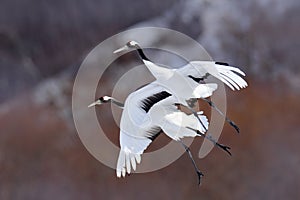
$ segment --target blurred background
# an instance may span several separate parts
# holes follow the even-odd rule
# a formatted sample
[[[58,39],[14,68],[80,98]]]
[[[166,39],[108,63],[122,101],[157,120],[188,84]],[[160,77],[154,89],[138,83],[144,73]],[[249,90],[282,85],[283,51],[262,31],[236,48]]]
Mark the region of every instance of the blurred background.
[[[300,199],[300,193],[300,103],[300,55],[300,0],[251,0],[247,1],[231,0],[209,0],[165,1],[101,0],[38,0],[0,0],[0,173],[0,199],[37,199],[41,200],[60,199],[235,199]],[[229,157],[215,148],[205,159],[196,159],[199,167],[205,174],[199,189],[196,176],[188,157],[184,155],[171,165],[158,171],[144,174],[134,174],[124,179],[117,179],[114,170],[105,166],[92,157],[81,143],[74,127],[71,110],[71,99],[73,82],[77,71],[85,56],[99,43],[112,35],[129,28],[145,26],[155,26],[169,28],[185,33],[203,45],[213,59],[234,64],[246,72],[249,87],[237,93],[227,90],[228,116],[236,122],[241,129],[241,135],[236,135],[231,127],[225,125],[220,141],[232,147],[233,156]],[[110,136],[114,141],[118,141],[118,128],[114,123],[112,118],[107,119],[110,128]],[[193,153],[197,155],[202,140],[197,138],[191,147]],[[137,57],[126,57],[119,62],[130,63]],[[152,145],[158,145],[160,137]]]

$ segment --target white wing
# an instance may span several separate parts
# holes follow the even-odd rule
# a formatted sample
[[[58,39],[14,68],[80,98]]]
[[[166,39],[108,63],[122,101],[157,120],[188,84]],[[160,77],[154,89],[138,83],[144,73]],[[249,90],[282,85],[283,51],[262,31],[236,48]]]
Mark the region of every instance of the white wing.
[[[204,115],[202,111],[198,112],[198,116],[205,128],[201,125],[196,117],[192,114],[188,115],[183,112],[178,110],[174,104],[177,100],[174,96],[170,96],[154,105],[149,112],[153,119],[152,118],[153,123],[158,125],[164,132],[169,137],[174,140],[178,140],[183,137],[194,137],[198,135],[195,132],[187,128],[187,127],[201,131],[203,134],[208,128],[208,118]]]
[[[175,103],[178,103],[178,99],[168,93],[164,87],[160,86],[154,82],[130,94],[126,100],[122,114],[120,126],[120,144],[121,148],[117,164],[117,176],[119,177],[131,172],[131,166],[134,171],[138,162],[140,162],[140,156],[152,141],[151,138],[156,136],[161,131],[160,127],[164,127],[164,125],[159,123],[167,121],[166,125],[175,127],[175,129],[181,129],[180,124],[174,126],[176,123],[172,122],[172,117],[169,119],[164,119],[167,114],[171,114],[175,112],[179,115],[183,116],[185,123],[193,128],[201,130],[196,118],[194,119],[181,112],[176,109]],[[166,134],[170,136],[171,138],[176,139],[187,136],[195,136],[194,132],[187,129],[182,131],[183,133],[176,131],[176,135],[172,135],[174,128],[166,129]],[[207,118],[202,117],[205,124],[205,119],[208,125]],[[209,91],[214,89],[210,88]]]
[[[121,177],[121,174],[124,178],[127,171],[128,174],[132,173],[131,172],[131,166],[133,170],[136,170],[136,165],[140,163],[141,159],[141,155],[144,151],[149,145],[152,141],[151,139],[145,138],[136,138],[131,136],[127,134],[123,131],[121,129],[120,134],[120,143],[121,149],[119,153],[119,157],[118,157],[116,173],[117,173],[117,177]]]
[[[157,102],[167,97],[172,94],[169,93],[162,87],[153,82],[132,93],[127,97],[122,114],[120,126],[123,131],[124,131],[129,135],[139,138],[144,138],[148,136],[151,137],[151,133],[152,125],[151,116],[147,113],[152,106]],[[142,127],[146,131],[151,131],[146,133],[143,131],[139,131]]]
[[[145,86],[130,94],[126,99],[122,114],[120,126],[120,144],[121,148],[118,159],[116,172],[118,177],[125,176],[126,172],[131,174],[131,169],[136,170],[136,164],[140,162],[141,158],[141,155],[148,146],[156,136],[160,133],[161,129],[156,125],[152,123],[151,116],[147,112],[150,108],[152,103],[163,99],[169,95],[163,87],[156,85],[155,82]],[[147,97],[151,97],[150,99]]]
[[[145,98],[161,92],[166,91],[166,89],[159,85],[154,82],[151,83],[137,90],[129,95],[125,101],[124,110],[128,112],[128,116],[132,122],[136,124],[137,125],[139,125],[145,121],[147,117],[147,113],[143,108],[143,101]]]
[[[238,91],[239,89],[247,87],[247,82],[242,78],[239,75],[245,76],[245,73],[239,69],[235,67],[229,66],[228,65],[216,62],[208,61],[191,61],[191,62],[182,68],[178,69],[178,71],[186,76],[190,75],[196,77],[201,77],[199,78],[205,77],[207,73],[219,79],[220,80],[233,90],[237,89]]]
[[[151,72],[156,79],[156,84],[161,86],[165,88],[172,94],[177,97],[177,101],[182,104],[186,106],[186,100],[193,98],[205,98],[212,95],[212,92],[217,89],[217,84],[199,84],[187,76],[197,74],[197,76],[203,76],[208,72],[203,68],[196,68],[189,64],[182,68],[174,70],[175,69],[168,69],[156,64],[146,60],[143,60],[144,63]]]
[[[177,141],[184,137],[193,137],[197,136],[196,132],[187,128],[187,127],[201,131],[204,134],[208,127],[208,121],[207,117],[200,112],[198,114],[200,119],[204,125],[205,129],[202,126],[193,114],[189,115],[184,114],[186,113],[179,112],[175,112],[166,116],[166,119],[163,124],[162,129],[170,138]]]

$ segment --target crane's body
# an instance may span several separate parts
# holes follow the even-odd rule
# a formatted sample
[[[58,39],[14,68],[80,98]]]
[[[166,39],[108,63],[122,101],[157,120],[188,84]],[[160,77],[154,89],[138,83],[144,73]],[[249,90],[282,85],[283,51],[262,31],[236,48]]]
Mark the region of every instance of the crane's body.
[[[211,96],[213,91],[217,90],[217,84],[213,83],[204,84],[200,84],[196,82],[192,79],[186,77],[177,70],[169,69],[162,67],[151,62],[147,60],[143,60],[143,61],[151,73],[155,76],[156,80],[156,83],[172,93],[177,99],[179,103],[185,106],[189,106],[186,101],[192,98],[206,98]]]
[[[237,125],[220,111],[215,105],[215,104],[205,98],[213,95],[208,92],[212,89],[217,89],[217,84],[213,83],[202,85],[204,84],[199,84],[199,80],[203,80],[209,75],[210,75],[220,80],[233,90],[239,90],[243,88],[247,87],[247,82],[242,78],[239,75],[245,76],[245,73],[239,69],[235,67],[230,66],[226,63],[217,62],[209,61],[192,61],[182,67],[178,69],[169,69],[161,66],[152,62],[144,53],[142,49],[138,43],[134,41],[129,41],[126,45],[113,52],[118,53],[124,51],[132,49],[136,50],[142,61],[148,69],[156,79],[157,84],[160,85],[172,93],[178,99],[179,103],[189,108],[198,119],[201,124],[201,120],[197,116],[191,105],[189,104],[188,100],[194,98],[198,99],[202,99],[207,102],[213,107],[222,115],[223,115],[228,123],[235,128],[238,133],[239,129]],[[208,86],[210,89],[207,89]]]
[[[122,108],[123,108],[120,125],[120,145],[121,149],[119,155],[117,163],[117,177],[125,176],[126,172],[131,174],[131,169],[135,170],[137,165],[141,160],[141,155],[154,139],[163,131],[167,136],[176,141],[180,141],[181,138],[186,137],[192,137],[201,136],[206,138],[205,133],[208,128],[208,120],[202,111],[196,113],[202,123],[200,124],[195,116],[191,114],[187,114],[177,109],[176,105],[178,101],[176,97],[169,93],[155,81],[137,90],[129,95],[126,99],[124,105],[120,102],[111,97],[102,97],[90,106],[98,105],[107,102],[111,102]],[[218,143],[211,138],[207,138],[217,146],[230,154],[229,147]],[[194,163],[194,165],[200,180],[202,173],[198,170]],[[185,146],[186,149],[189,153],[189,149]]]
[[[125,169],[129,174],[131,171],[131,166],[135,171],[136,161],[140,161],[140,156],[148,146],[158,135],[162,131],[170,138],[177,141],[184,137],[194,137],[198,135],[197,132],[191,129],[200,130],[203,134],[208,127],[208,120],[201,112],[197,113],[200,119],[205,126],[205,130],[194,116],[195,115],[188,115],[178,110],[175,105],[179,102],[174,96],[169,93],[162,87],[158,85],[154,82],[149,84],[130,94],[125,101],[120,124],[120,144],[121,148],[117,164],[117,176],[125,176]],[[185,128],[189,127],[193,129]],[[132,164],[130,166],[128,162]]]

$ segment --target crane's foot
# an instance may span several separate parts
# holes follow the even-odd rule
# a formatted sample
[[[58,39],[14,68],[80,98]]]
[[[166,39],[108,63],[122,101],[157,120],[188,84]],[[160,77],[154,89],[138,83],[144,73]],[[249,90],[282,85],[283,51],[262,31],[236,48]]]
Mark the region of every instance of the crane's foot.
[[[206,102],[213,108],[221,115],[225,117],[226,121],[238,132],[236,133],[240,133],[240,130],[238,126],[230,119],[214,104],[211,100],[204,98],[201,99],[204,100]]]
[[[204,175],[201,171],[197,170],[196,173],[197,171],[198,181],[198,185],[199,187],[201,183],[201,179]]]
[[[231,156],[232,156],[231,152],[228,150],[232,149],[228,146],[222,144],[216,143],[217,146],[225,151]]]
[[[183,146],[184,147],[186,152],[189,156],[191,160],[194,167],[196,174],[197,172],[198,180],[198,185],[200,186],[201,181],[201,177],[205,175],[198,169],[198,168],[194,160],[191,152],[188,146],[186,146],[180,139],[179,141]]]
[[[230,120],[229,123],[237,132],[238,133],[240,133],[240,129],[239,128],[234,122]]]

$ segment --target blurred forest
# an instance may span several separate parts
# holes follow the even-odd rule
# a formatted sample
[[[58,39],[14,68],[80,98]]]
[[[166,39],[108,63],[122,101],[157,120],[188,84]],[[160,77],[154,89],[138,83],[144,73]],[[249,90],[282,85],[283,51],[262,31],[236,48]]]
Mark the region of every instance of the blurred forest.
[[[107,1],[101,0],[38,0],[0,0],[0,173],[0,200],[37,199],[41,200],[60,199],[233,199],[300,199],[300,124],[300,70],[299,66],[300,60],[300,0],[251,0],[247,1],[231,0],[210,0],[162,1],[152,0],[148,1],[118,0]],[[225,125],[220,141],[232,147],[233,156],[229,157],[218,150],[214,150],[205,158],[196,160],[198,165],[205,175],[198,189],[196,177],[188,157],[184,155],[178,160],[167,167],[158,171],[142,174],[134,174],[124,179],[117,179],[113,170],[103,165],[90,155],[80,141],[73,124],[71,109],[72,87],[76,73],[85,56],[99,43],[112,35],[132,27],[143,27],[152,26],[169,28],[185,33],[202,44],[214,60],[227,62],[241,67],[246,73],[249,87],[237,93],[227,90],[228,114],[241,128],[241,135],[236,135],[231,127]],[[113,119],[107,119],[112,127],[110,133],[113,141],[118,141],[118,127],[114,125]],[[202,140],[197,138],[191,147],[192,151],[196,155]]]

